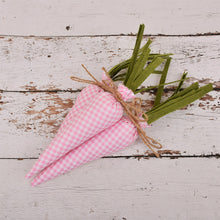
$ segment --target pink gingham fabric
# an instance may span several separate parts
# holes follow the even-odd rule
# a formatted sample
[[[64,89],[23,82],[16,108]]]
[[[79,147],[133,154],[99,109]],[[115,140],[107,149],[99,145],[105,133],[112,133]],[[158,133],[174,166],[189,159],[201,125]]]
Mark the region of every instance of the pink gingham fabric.
[[[83,89],[78,96],[73,106],[68,113],[61,125],[53,141],[54,143],[58,136],[61,136],[62,134],[63,129],[68,125],[75,116],[81,112],[79,111],[83,111],[95,97],[98,93],[103,92],[103,89],[95,85],[89,85]],[[31,171],[24,177],[27,178],[32,178],[30,177],[34,175]],[[32,171],[34,168],[33,166]]]
[[[114,124],[122,117],[123,111],[121,104],[116,101],[113,95],[107,92],[101,91],[95,95],[93,101],[89,103],[87,107],[82,110],[77,116],[68,120],[59,133],[54,139],[45,151],[40,157],[29,173],[25,177],[29,178],[36,174],[55,161],[71,150],[75,148],[90,138],[107,128]],[[122,93],[125,91],[124,89]]]
[[[81,91],[74,104],[65,118],[58,131],[58,135],[61,131],[62,133],[63,128],[73,119],[75,115],[84,109],[96,96],[98,94],[104,91],[103,90],[103,89],[95,85],[89,85]],[[122,97],[124,101],[135,98],[135,96],[132,90],[128,89],[127,87],[120,83],[118,86],[118,90]],[[106,75],[105,76],[107,79]]]
[[[85,87],[80,93],[77,98],[73,106],[68,113],[60,127],[58,131],[58,135],[61,131],[62,133],[63,128],[65,128],[68,123],[73,119],[75,115],[81,111],[86,107],[88,106],[91,101],[92,103],[92,101],[98,93],[103,92],[103,89],[95,85],[90,85],[86,87]]]
[[[30,183],[34,186],[51,179],[61,174],[62,174],[90,161],[92,161],[104,156],[111,154],[120,150],[128,146],[134,142],[137,138],[138,134],[137,135],[137,130],[133,123],[128,118],[123,116],[119,121],[110,127],[106,129],[92,138],[88,140],[73,150],[72,150],[61,158],[46,168]],[[141,123],[141,127],[146,127],[146,123]]]

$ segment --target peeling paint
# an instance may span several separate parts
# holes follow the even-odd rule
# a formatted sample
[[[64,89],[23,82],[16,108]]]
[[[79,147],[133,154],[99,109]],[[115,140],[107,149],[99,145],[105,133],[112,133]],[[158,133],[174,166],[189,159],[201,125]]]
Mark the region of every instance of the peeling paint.
[[[3,104],[3,101],[1,101],[2,97],[0,93],[0,104]],[[2,109],[3,108],[0,108],[0,112]]]
[[[141,159],[149,159],[151,157],[156,157],[154,153],[148,150],[143,154],[145,155],[134,154],[131,156],[124,157],[127,159],[134,158],[138,160],[139,161]],[[164,150],[160,150],[156,151],[161,155],[159,156],[168,156],[166,155],[175,156],[181,156],[181,155],[180,151],[175,151],[166,149]],[[174,158],[173,156],[172,159]]]
[[[181,155],[180,151],[166,150],[158,150],[158,153],[161,155],[167,154],[170,155]]]
[[[185,81],[187,82],[191,82],[189,83],[198,82],[201,84],[207,84],[212,83],[214,88],[219,89],[220,89],[220,81],[213,81],[213,80],[209,78],[205,78],[201,79],[193,77],[188,77],[190,78]]]
[[[61,119],[63,119],[63,112],[73,106],[73,100],[71,99],[62,99],[56,94],[51,94],[41,98],[39,101],[44,101],[47,103],[45,108],[41,109],[38,109],[38,106],[34,103],[39,100],[34,99],[33,103],[29,103],[28,108],[31,108],[31,110],[27,110],[25,114],[28,115],[32,115],[31,119],[34,121],[38,121],[40,127],[37,129],[43,129],[43,126],[46,125],[50,127],[51,127],[51,133],[56,133],[60,124],[55,118],[54,120],[54,116],[58,115],[62,115]]]
[[[13,115],[13,112],[8,112],[8,122],[14,125],[18,129],[28,132],[36,133],[39,135],[49,136],[53,136],[57,131],[59,127],[67,113],[67,112],[73,105],[73,99],[69,98],[61,98],[59,94],[55,93],[48,93],[50,94],[44,93],[34,93],[34,98],[29,97],[23,107],[22,104],[17,113]],[[25,93],[25,96],[29,94],[30,96],[30,93]]]
[[[37,86],[35,85],[24,85],[26,86],[21,86],[21,88],[26,90],[29,91],[37,91]],[[30,84],[31,84],[31,83],[30,82]]]
[[[33,82],[29,82],[29,83],[25,85],[20,87],[21,88],[26,91],[32,91],[37,92],[37,91],[41,91],[43,90],[38,90],[37,87],[37,85],[33,85],[35,84]],[[43,91],[48,91],[49,94],[51,91],[57,91],[59,86],[60,85],[55,85],[51,82],[46,85],[41,88],[46,90]]]
[[[205,96],[200,99],[200,103],[198,104],[198,108],[199,107],[204,110],[209,109],[213,111],[214,111],[220,108],[220,105],[218,101],[218,98],[220,98],[220,97],[215,97],[211,96],[210,94],[206,94]]]
[[[45,38],[38,38],[41,39],[46,40],[50,40],[54,38],[50,37],[47,37]]]
[[[154,101],[152,100],[145,100],[143,101],[142,102],[142,108],[144,111],[148,111],[149,110],[153,107]]]
[[[181,155],[180,151],[175,151],[167,149],[163,149],[165,150],[159,150],[157,151],[161,156],[166,155],[179,155],[180,156]],[[150,157],[155,156],[154,153],[150,152],[151,151],[146,151],[145,154],[146,155]]]
[[[209,100],[210,101],[214,101],[216,99],[211,96],[212,95],[207,94],[200,99],[200,100],[204,101]]]

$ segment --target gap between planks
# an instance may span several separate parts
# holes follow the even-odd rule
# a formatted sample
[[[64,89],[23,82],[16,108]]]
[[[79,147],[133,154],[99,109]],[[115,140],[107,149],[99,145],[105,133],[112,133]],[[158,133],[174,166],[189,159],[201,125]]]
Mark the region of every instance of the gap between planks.
[[[20,93],[48,93],[48,92],[53,93],[66,92],[73,93],[77,93],[82,91],[82,89],[77,89],[75,90],[69,89],[65,90],[0,90],[0,93],[15,93],[13,92]],[[164,88],[163,92],[170,92],[175,91],[176,87],[172,88]],[[150,89],[150,90],[142,92],[142,94],[151,92],[155,92],[158,90],[156,89]],[[215,87],[214,86],[213,91],[220,91],[220,87]]]
[[[170,159],[174,159],[195,158],[213,158],[220,159],[220,154],[208,154],[206,155],[161,155],[159,159],[164,159],[162,158]],[[136,160],[145,159],[157,159],[155,155],[149,154],[151,155],[137,155],[119,156],[106,156],[100,158],[102,159],[138,159]],[[40,159],[37,157],[32,157],[28,158],[0,158],[0,160],[35,160]]]
[[[0,37],[31,37],[48,38],[60,38],[58,37],[67,38],[76,38],[81,37],[79,38],[88,37],[118,37],[116,36],[124,37],[131,36],[135,36],[138,34],[134,34],[132,33],[130,34],[106,34],[86,35],[67,35],[69,36],[62,35],[56,36],[32,35],[8,35],[0,34]],[[220,35],[220,32],[209,32],[205,33],[187,34],[148,34],[142,36],[144,37],[193,37],[210,36],[215,36]]]

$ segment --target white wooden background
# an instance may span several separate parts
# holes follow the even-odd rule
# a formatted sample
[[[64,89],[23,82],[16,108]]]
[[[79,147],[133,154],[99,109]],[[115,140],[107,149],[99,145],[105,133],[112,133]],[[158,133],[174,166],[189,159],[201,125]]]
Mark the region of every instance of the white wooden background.
[[[220,219],[220,164],[219,160],[220,148],[219,92],[220,86],[219,70],[220,64],[220,0],[157,0],[151,1],[135,0],[88,0],[80,1],[62,0],[37,0],[1,0],[0,5],[0,168],[0,219],[48,219],[58,220],[62,219],[127,220],[164,219],[175,220],[182,219],[205,220]],[[162,158],[157,159],[150,154],[140,140],[121,152],[85,165],[69,173],[34,188],[23,178],[55,134],[64,117],[72,105],[79,92],[85,85],[73,82],[69,76],[76,75],[82,77],[87,77],[79,64],[84,63],[97,78],[102,75],[101,66],[109,68],[131,55],[139,23],[146,23],[145,40],[149,37],[153,38],[152,52],[170,52],[174,54],[167,82],[178,79],[186,69],[191,77],[187,84],[198,80],[203,85],[210,82],[214,83],[214,90],[200,100],[155,122],[152,127],[146,130],[147,134],[161,142],[164,146],[161,152]],[[141,97],[145,100],[143,108],[149,109],[153,95],[146,93]],[[154,83],[159,80],[153,77],[150,82]],[[170,95],[169,88],[165,95]]]

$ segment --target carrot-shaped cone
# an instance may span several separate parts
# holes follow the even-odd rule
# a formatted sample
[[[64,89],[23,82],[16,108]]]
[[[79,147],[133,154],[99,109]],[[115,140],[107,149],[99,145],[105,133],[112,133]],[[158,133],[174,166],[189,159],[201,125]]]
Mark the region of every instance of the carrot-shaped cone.
[[[71,150],[75,148],[90,138],[119,121],[123,114],[123,109],[121,105],[115,98],[111,93],[110,93],[103,90],[97,94],[91,103],[76,116],[78,117],[71,118],[70,122],[63,128],[59,135],[57,135],[48,147],[40,157],[29,173],[25,177],[29,178],[36,174],[55,161]],[[121,84],[118,89],[118,91],[123,99],[126,100],[130,97],[134,97],[133,92]]]
[[[62,174],[90,161],[92,161],[104,156],[111,154],[120,150],[130,145],[137,139],[138,135],[135,125],[131,122],[129,118],[123,116],[117,123],[103,131],[87,141],[65,155],[57,161],[52,164],[46,168],[32,181],[32,185],[35,186],[41,183],[51,179],[61,174]],[[146,123],[141,123],[142,128],[146,126]]]

